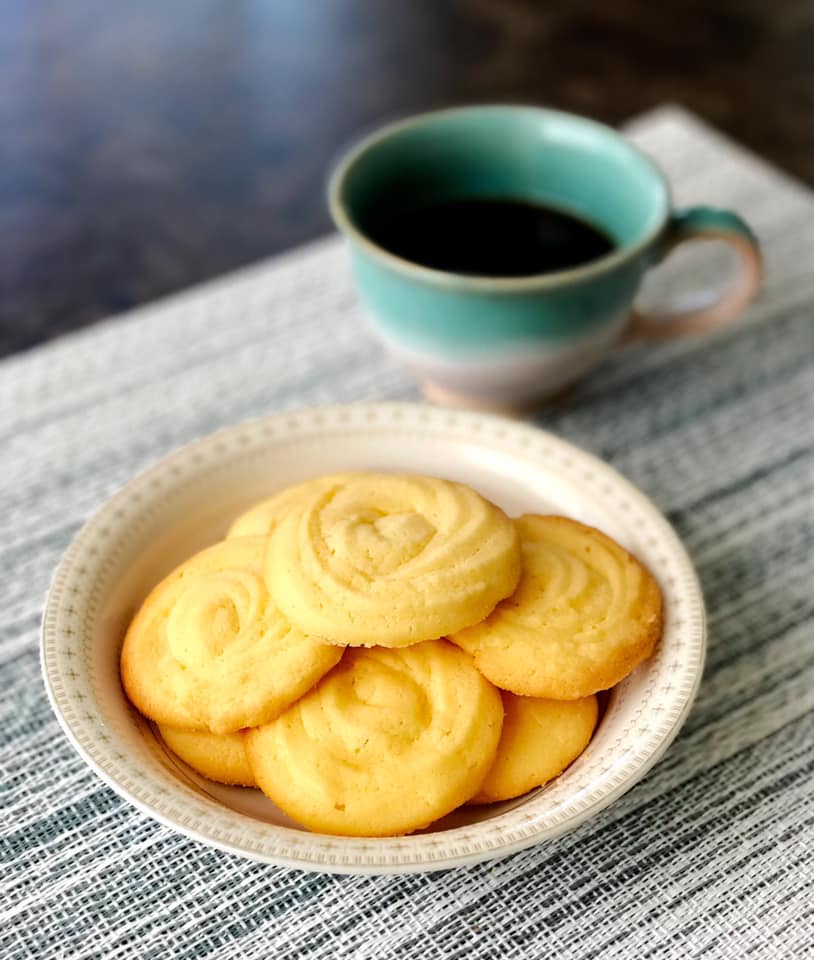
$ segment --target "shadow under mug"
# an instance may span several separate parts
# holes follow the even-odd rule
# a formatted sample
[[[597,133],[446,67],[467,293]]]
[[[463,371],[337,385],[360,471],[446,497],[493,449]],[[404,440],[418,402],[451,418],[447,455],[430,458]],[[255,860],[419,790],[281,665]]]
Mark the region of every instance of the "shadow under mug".
[[[427,113],[386,127],[363,140],[340,161],[329,182],[329,204],[335,224],[349,237],[354,275],[362,304],[383,341],[422,381],[426,396],[440,402],[494,409],[523,409],[555,393],[595,365],[608,350],[621,341],[662,339],[709,332],[732,322],[753,298],[761,283],[761,259],[757,240],[747,224],[734,212],[705,206],[673,211],[667,179],[650,158],[609,127],[578,116],[540,108],[517,106],[476,106]],[[601,228],[616,245],[607,255],[573,268],[531,276],[494,277],[439,271],[396,256],[372,240],[365,226],[375,219],[443,199],[480,197],[530,200],[569,212]],[[739,266],[729,285],[710,306],[661,315],[640,313],[632,306],[645,274],[679,244],[698,239],[724,241],[737,251]]]

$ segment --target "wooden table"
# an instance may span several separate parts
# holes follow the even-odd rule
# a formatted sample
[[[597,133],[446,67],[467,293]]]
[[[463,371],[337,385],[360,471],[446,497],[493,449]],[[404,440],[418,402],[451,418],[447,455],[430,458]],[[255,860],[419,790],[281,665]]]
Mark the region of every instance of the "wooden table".
[[[614,124],[665,101],[678,101],[797,176],[814,183],[814,7],[805,0],[687,0],[544,3],[531,0],[136,0],[6,0],[0,9],[0,354],[14,351],[304,242],[330,229],[324,202],[325,172],[345,144],[388,119],[443,105],[495,100],[540,103],[585,113]]]

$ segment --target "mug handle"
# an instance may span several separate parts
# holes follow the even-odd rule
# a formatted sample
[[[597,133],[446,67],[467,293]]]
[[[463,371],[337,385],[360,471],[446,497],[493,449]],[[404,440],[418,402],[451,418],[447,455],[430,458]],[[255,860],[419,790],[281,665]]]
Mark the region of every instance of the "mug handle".
[[[739,255],[739,266],[729,286],[714,303],[702,307],[675,312],[649,313],[633,310],[623,337],[624,341],[661,340],[712,332],[729,324],[739,315],[755,296],[760,286],[762,277],[762,259],[757,238],[747,224],[735,212],[713,207],[699,206],[673,212],[662,240],[660,260],[682,243],[699,239],[723,241],[733,247]]]

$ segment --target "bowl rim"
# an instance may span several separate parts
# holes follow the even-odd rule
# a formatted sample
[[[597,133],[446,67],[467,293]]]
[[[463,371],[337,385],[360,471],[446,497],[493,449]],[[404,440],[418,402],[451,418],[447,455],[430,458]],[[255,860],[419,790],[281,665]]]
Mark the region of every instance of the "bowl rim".
[[[320,872],[358,874],[409,873],[447,869],[509,854],[574,829],[609,805],[642,779],[663,755],[685,721],[700,686],[706,651],[706,620],[702,592],[692,563],[675,531],[654,504],[638,489],[605,462],[565,440],[535,426],[490,414],[452,411],[420,404],[376,402],[325,406],[286,411],[229,426],[182,446],[127,482],[92,515],[75,536],[53,575],[42,615],[40,653],[43,680],[51,706],[66,737],[83,760],[117,794],[152,819],[206,845],[259,862]],[[68,701],[60,656],[71,635],[67,634],[64,614],[67,596],[78,565],[88,556],[117,511],[167,476],[177,479],[186,469],[190,482],[209,466],[214,467],[228,452],[238,457],[253,442],[261,448],[285,435],[303,436],[320,430],[390,428],[397,425],[436,426],[472,436],[529,458],[538,450],[576,470],[592,471],[605,490],[616,492],[653,526],[679,574],[683,600],[689,613],[680,623],[689,640],[682,666],[683,680],[645,745],[626,758],[624,768],[616,771],[600,794],[577,803],[563,802],[562,815],[542,824],[533,816],[503,831],[495,826],[513,814],[513,810],[469,827],[450,827],[433,842],[420,833],[401,838],[349,838],[310,833],[252,820],[269,842],[251,846],[216,827],[219,820],[237,818],[246,833],[246,817],[212,800],[197,801],[196,817],[178,820],[166,788],[161,797],[147,796],[137,780],[129,781],[105,750],[100,752],[91,729],[103,730],[99,717],[86,710],[84,723]]]

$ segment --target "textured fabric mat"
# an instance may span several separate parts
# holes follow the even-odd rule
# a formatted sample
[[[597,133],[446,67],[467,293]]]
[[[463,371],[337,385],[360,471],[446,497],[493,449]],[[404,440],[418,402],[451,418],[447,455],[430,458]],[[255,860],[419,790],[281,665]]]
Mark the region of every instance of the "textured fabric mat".
[[[709,664],[696,706],[673,748],[640,785],[574,834],[495,862],[439,874],[360,878],[312,875],[250,863],[191,842],[136,812],[89,772],[62,735],[50,711],[38,671],[38,621],[50,574],[80,523],[128,478],[176,446],[225,424],[285,407],[351,400],[416,398],[415,388],[366,331],[354,303],[343,247],[333,238],[0,363],[0,557],[3,601],[0,610],[0,956],[6,958],[401,958],[752,958],[814,957],[814,273],[814,200],[812,194],[676,109],[663,109],[632,124],[633,135],[670,172],[678,201],[730,204],[749,217],[764,242],[767,265],[765,291],[739,327],[716,338],[619,351],[539,423],[606,458],[650,495],[676,525],[697,565],[709,604]],[[684,274],[705,270],[706,258],[682,265]]]

